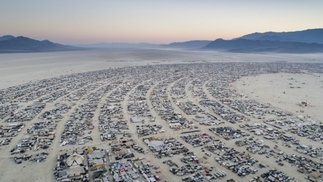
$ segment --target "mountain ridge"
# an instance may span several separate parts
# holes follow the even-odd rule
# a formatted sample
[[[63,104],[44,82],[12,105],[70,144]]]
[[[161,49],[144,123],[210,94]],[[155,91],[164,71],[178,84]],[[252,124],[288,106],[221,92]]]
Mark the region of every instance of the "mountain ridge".
[[[254,52],[270,52],[293,53],[308,53],[323,52],[323,28],[317,28],[315,29],[310,29],[297,31],[283,32],[276,32],[270,31],[261,33],[257,32],[244,35],[240,37],[229,40],[217,39],[213,41],[209,40],[193,40],[181,42],[174,42],[167,44],[136,43],[123,43],[115,42],[109,43],[103,42],[94,44],[80,45],[77,47],[55,43],[48,40],[43,40],[41,41],[22,36],[15,37],[11,35],[7,35],[0,37],[0,53],[9,53],[32,52],[66,51],[87,49],[92,48],[139,48],[137,49],[146,48],[163,48],[197,50],[217,50],[222,51],[251,53]]]
[[[4,35],[3,37],[2,35],[2,41],[0,41],[0,53],[13,53],[42,52],[63,51],[77,50],[82,49],[77,47],[59,44],[58,43],[54,43],[48,40],[43,40],[41,41],[22,36],[13,37],[13,35],[11,38],[7,36],[7,39],[3,40]]]
[[[200,49],[209,50],[216,50],[232,52],[248,53],[259,52],[268,52],[291,53],[312,53],[323,52],[323,28],[318,28],[316,29],[310,29],[298,31],[288,32],[267,32],[261,33],[257,32],[249,34],[236,38],[230,40],[218,39],[215,40]]]
[[[144,42],[140,43],[136,43],[118,42],[98,42],[100,43],[78,45],[78,46],[82,47],[93,48],[152,48],[157,47],[160,45],[158,44],[146,43]]]
[[[5,36],[0,37],[0,42],[3,41],[8,40],[16,37],[12,36],[13,35],[3,35]]]
[[[232,52],[246,53],[255,52],[265,52],[288,53],[310,53],[323,52],[323,44],[313,43],[294,42],[290,42],[275,40],[277,41],[269,40],[253,40],[240,38],[238,39],[226,40],[222,39],[218,39],[216,40],[201,49],[210,50],[216,50]]]
[[[285,32],[272,32],[274,31],[265,32],[261,33],[257,32],[245,35],[239,38],[254,40],[277,40],[289,42],[295,42],[312,43],[316,43],[323,44],[323,28],[317,28],[315,29],[311,29],[295,31]]]
[[[211,40],[189,40],[191,41],[177,42],[173,42],[169,44],[164,44],[160,45],[160,47],[165,48],[173,48],[190,49],[198,49],[202,47],[203,47],[212,42]]]

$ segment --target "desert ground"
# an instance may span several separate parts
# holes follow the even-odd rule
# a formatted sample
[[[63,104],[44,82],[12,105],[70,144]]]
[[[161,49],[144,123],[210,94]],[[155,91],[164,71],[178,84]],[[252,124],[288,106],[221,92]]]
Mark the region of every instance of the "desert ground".
[[[323,110],[323,102],[321,101],[323,88],[323,74],[310,74],[306,73],[300,74],[289,74],[281,73],[279,74],[267,74],[242,78],[235,83],[235,88],[249,97],[264,103],[269,103],[273,106],[277,108],[281,108],[288,111],[292,112],[297,113],[301,116],[304,116],[319,120],[323,117],[323,112],[319,112]],[[308,107],[300,107],[299,104],[303,101],[308,103]]]
[[[9,144],[0,146],[1,153],[0,158],[1,165],[0,170],[1,181],[15,182],[22,181],[57,181],[53,175],[57,160],[57,155],[67,151],[90,146],[109,150],[115,142],[116,146],[124,137],[118,135],[116,139],[109,141],[100,141],[99,121],[104,105],[109,103],[108,99],[121,93],[120,111],[131,135],[130,139],[145,150],[144,154],[134,152],[136,157],[144,156],[143,163],[149,163],[159,167],[160,171],[159,175],[162,181],[182,181],[182,176],[172,174],[169,170],[169,166],[162,162],[169,159],[180,166],[184,165],[180,159],[184,154],[170,156],[159,159],[143,141],[143,138],[174,138],[185,146],[189,151],[194,152],[203,166],[214,166],[214,171],[219,170],[226,172],[226,176],[220,179],[214,179],[209,181],[225,181],[231,179],[244,182],[250,181],[271,169],[276,169],[291,177],[290,181],[305,181],[310,172],[301,173],[297,171],[300,167],[283,160],[283,166],[275,162],[282,157],[278,155],[264,155],[249,153],[244,146],[237,147],[236,142],[242,140],[252,140],[265,144],[268,148],[282,151],[286,154],[301,156],[317,162],[322,162],[322,154],[312,157],[303,153],[296,152],[297,145],[292,145],[279,139],[275,140],[265,140],[264,135],[258,135],[248,130],[248,136],[226,140],[221,136],[216,135],[209,130],[212,127],[231,127],[236,130],[241,129],[241,125],[262,125],[258,130],[266,130],[271,125],[263,122],[268,119],[279,120],[286,117],[293,119],[301,119],[301,122],[314,121],[319,125],[323,120],[323,74],[309,71],[314,70],[316,66],[307,68],[303,63],[323,63],[322,54],[238,54],[207,51],[139,49],[110,49],[108,50],[96,50],[42,53],[14,54],[0,54],[0,88],[2,99],[6,97],[11,98],[0,103],[3,107],[10,104],[14,101],[19,104],[19,108],[13,111],[13,115],[31,105],[41,97],[55,92],[49,91],[40,96],[30,100],[22,100],[27,94],[13,97],[8,88],[27,83],[35,83],[32,87],[37,87],[41,80],[66,75],[68,79],[54,84],[64,88],[75,82],[84,82],[84,85],[69,90],[61,96],[47,102],[43,100],[47,105],[29,121],[25,122],[24,128],[14,136]],[[24,161],[20,164],[16,164],[13,158],[22,154],[11,155],[11,150],[24,138],[28,136],[27,129],[31,127],[34,122],[38,122],[41,115],[46,111],[56,108],[58,103],[71,106],[56,123],[55,136],[48,149],[30,150],[25,153],[34,155],[43,151],[50,153],[43,162]],[[207,151],[204,146],[194,147],[182,139],[182,132],[191,131],[193,126],[199,129],[199,134],[204,133],[221,141],[228,147],[253,158],[258,161],[255,166],[258,172],[241,177],[215,160],[219,155],[224,155],[225,151],[218,150],[209,157],[205,157]],[[100,93],[99,99],[95,101],[97,105],[93,111],[92,124],[94,128],[91,132],[85,131],[94,140],[81,145],[75,144],[62,145],[61,138],[64,132],[65,124],[78,108],[91,102],[91,96]],[[138,135],[136,129],[142,123],[133,123],[129,120],[135,115],[127,109],[133,103],[135,94],[141,95],[147,104],[150,115],[156,120],[150,123],[148,116],[140,116],[144,124],[160,125],[164,132],[143,136]],[[192,124],[190,128],[186,126],[181,128],[171,129],[168,122],[160,112],[159,103],[168,103],[176,115],[184,118]],[[109,75],[103,79],[95,77],[88,81],[67,75],[107,69],[106,72],[119,67],[122,73],[114,75]],[[222,115],[210,109],[203,101],[212,101],[220,103],[222,110],[233,112],[246,119],[235,122],[230,122]],[[258,111],[267,110],[259,117],[233,105],[231,100],[240,102],[253,100],[252,106],[263,104],[269,107]],[[315,141],[307,137],[300,137],[284,128],[279,128],[277,132],[286,133],[299,140],[299,144],[308,145],[314,148],[321,148],[321,141]],[[281,72],[276,73],[260,72],[245,65],[246,62],[264,68],[278,65]],[[203,124],[195,121],[197,115],[205,116],[209,114],[216,117],[220,124]],[[202,109],[196,114],[188,114],[180,103],[192,102],[196,107]],[[288,64],[301,66],[301,72],[290,70]],[[283,111],[291,114],[283,117],[268,110]],[[147,91],[142,93],[137,89],[139,85],[147,86]],[[1,125],[7,125],[8,114],[1,121]],[[163,96],[163,99],[152,99],[152,96]],[[105,72],[92,72],[100,77]],[[264,168],[257,168],[260,163],[268,166]],[[54,85],[48,85],[40,89],[44,90]],[[140,176],[138,181],[144,181],[144,177]],[[30,89],[30,94],[39,91]],[[108,175],[109,180],[112,181],[112,175]],[[198,172],[206,175],[205,170]],[[223,67],[222,63],[230,63]],[[260,177],[258,181],[265,181]],[[77,95],[81,89],[82,94]],[[106,87],[103,92],[98,92]]]
[[[54,77],[62,75],[117,67],[132,66],[163,64],[191,63],[208,62],[307,62],[314,63],[323,61],[322,54],[265,54],[251,54],[229,53],[206,51],[195,51],[189,50],[165,49],[161,50],[151,49],[109,49],[107,50],[98,50],[76,51],[59,52],[39,53],[2,54],[0,54],[0,88],[4,88],[28,82],[28,81]]]

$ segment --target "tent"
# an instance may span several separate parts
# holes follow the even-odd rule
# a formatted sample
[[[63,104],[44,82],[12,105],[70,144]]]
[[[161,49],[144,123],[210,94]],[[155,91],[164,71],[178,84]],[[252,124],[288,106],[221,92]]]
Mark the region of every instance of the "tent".
[[[308,175],[315,179],[317,179],[321,177],[321,173],[317,171],[313,171],[315,172],[312,172]]]
[[[68,157],[66,161],[67,165],[70,166],[76,166],[82,164],[84,160],[84,157],[76,153],[74,153],[74,154]]]

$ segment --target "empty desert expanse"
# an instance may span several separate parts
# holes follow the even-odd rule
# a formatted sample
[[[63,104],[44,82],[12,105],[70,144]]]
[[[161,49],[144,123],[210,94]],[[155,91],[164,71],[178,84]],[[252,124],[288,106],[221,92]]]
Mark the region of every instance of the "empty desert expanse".
[[[167,49],[94,49],[92,50],[57,52],[37,53],[2,54],[0,54],[0,89],[24,83],[35,80],[54,77],[67,74],[96,70],[105,69],[113,67],[136,66],[151,64],[168,64],[185,63],[208,62],[255,62],[262,61],[269,62],[276,61],[299,62],[323,62],[322,54],[249,54],[229,53],[209,51],[202,51]]]
[[[323,92],[323,74],[294,74],[278,73],[276,74],[266,74],[255,76],[244,77],[235,82],[234,87],[239,91],[251,98],[263,103],[270,103],[274,107],[281,108],[290,112],[297,113],[301,116],[309,117],[317,121],[321,121],[322,123],[323,113],[321,112],[323,109]],[[302,102],[307,102],[309,106],[305,107],[301,107],[299,104]]]

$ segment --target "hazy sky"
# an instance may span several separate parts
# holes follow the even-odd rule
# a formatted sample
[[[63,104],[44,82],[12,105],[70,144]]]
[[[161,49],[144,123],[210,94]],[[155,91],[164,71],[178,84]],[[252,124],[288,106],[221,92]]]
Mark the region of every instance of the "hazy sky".
[[[323,0],[113,0],[98,0],[94,1],[86,0],[53,0],[49,1],[39,0],[0,0],[0,35],[10,34],[15,36],[22,35],[41,40],[46,39],[56,42],[68,44],[107,42],[138,42],[167,43],[177,41],[194,40],[198,39],[211,40],[219,38],[231,39],[248,33],[270,31],[289,31],[323,27]]]

